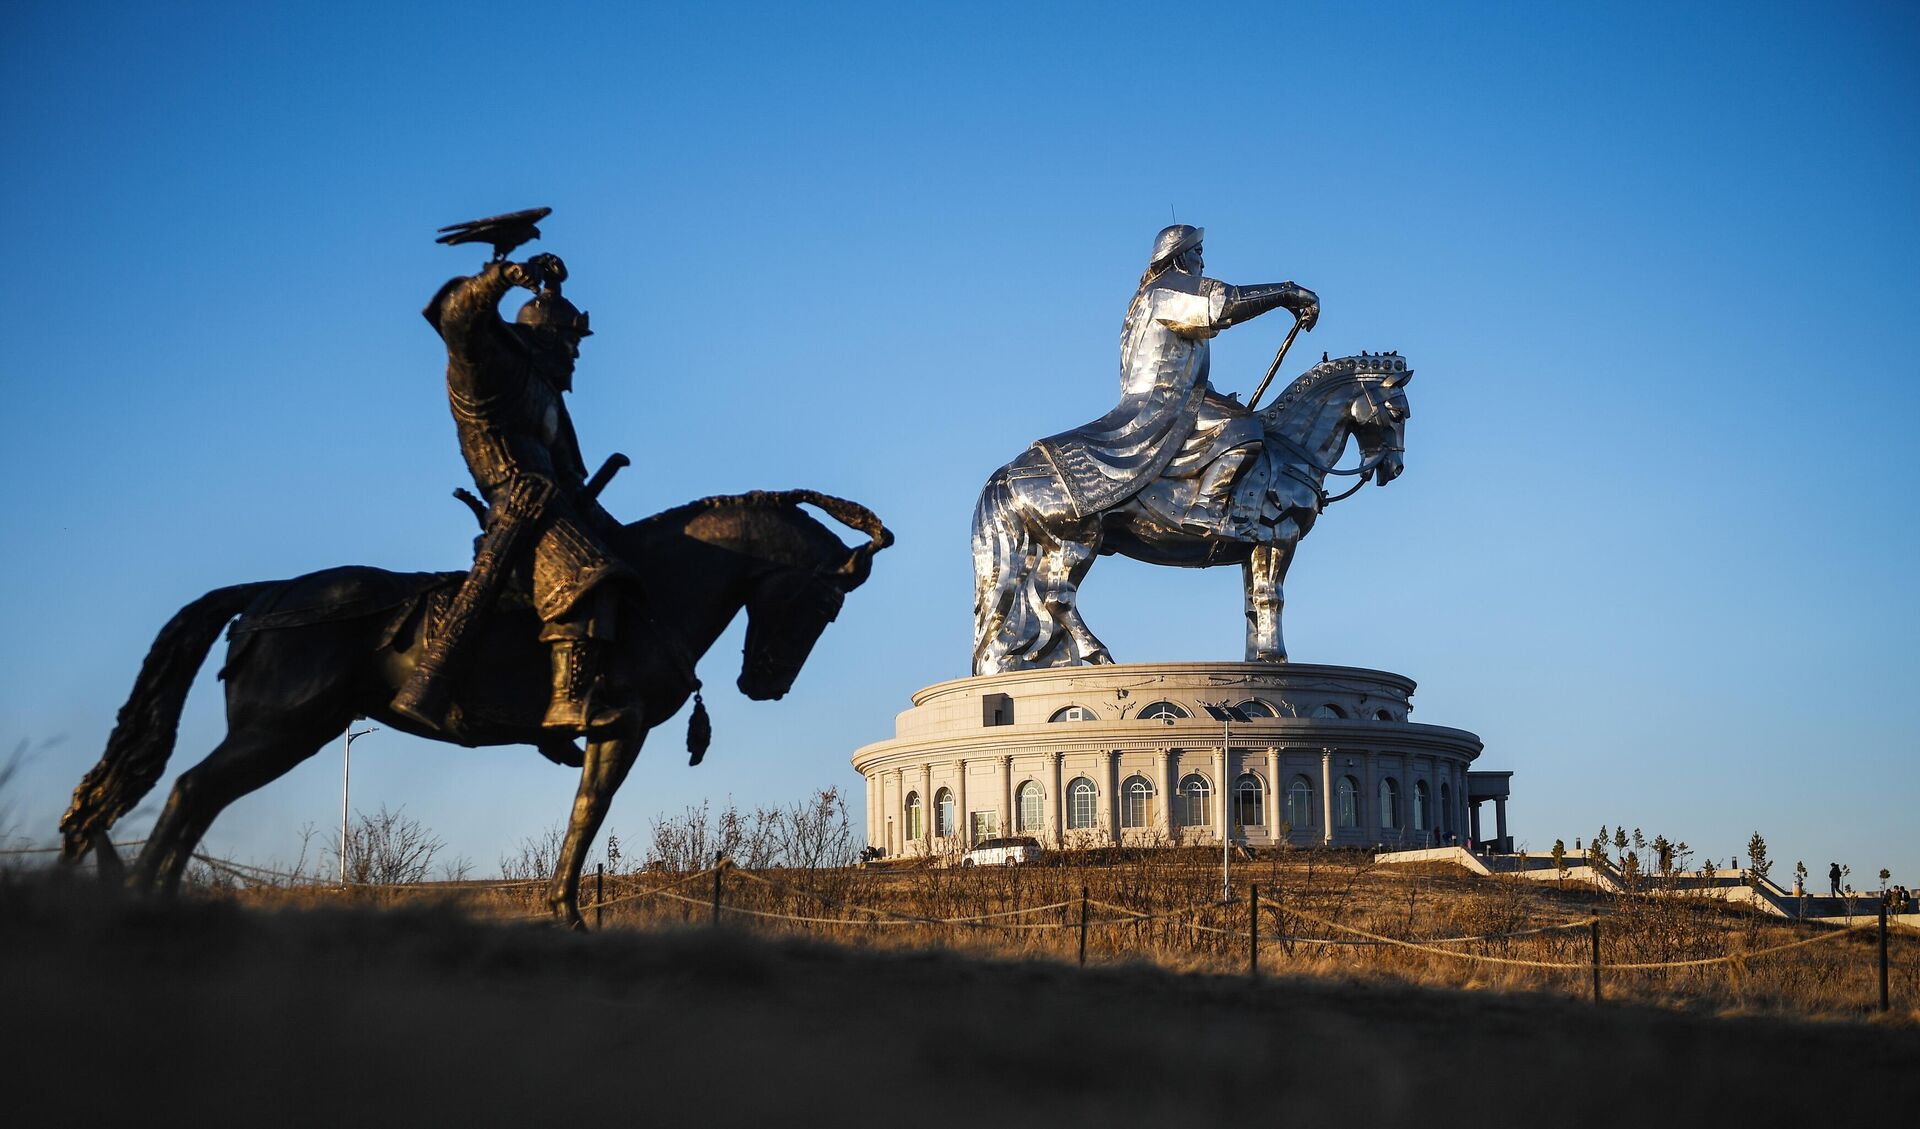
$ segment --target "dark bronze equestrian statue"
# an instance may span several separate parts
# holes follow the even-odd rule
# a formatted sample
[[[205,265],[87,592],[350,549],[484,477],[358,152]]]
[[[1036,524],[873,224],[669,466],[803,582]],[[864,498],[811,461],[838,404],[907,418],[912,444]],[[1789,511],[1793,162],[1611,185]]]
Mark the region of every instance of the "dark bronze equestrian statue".
[[[749,616],[739,690],[756,701],[786,694],[815,642],[893,536],[874,514],[853,502],[805,490],[712,497],[623,526],[592,501],[606,472],[587,483],[559,395],[570,384],[572,352],[587,323],[558,293],[565,276],[557,258],[512,265],[500,259],[517,244],[503,220],[530,226],[543,210],[466,225],[472,242],[495,242],[497,258],[477,275],[447,284],[427,311],[449,348],[449,386],[468,463],[491,505],[471,501],[483,528],[475,569],[467,573],[398,573],[357,565],[215,590],[182,608],[157,636],[98,764],[83,778],[61,823],[64,860],[97,852],[104,872],[121,869],[108,832],[162,778],[194,674],[230,620],[225,666],[228,734],[205,760],[180,775],[129,876],[134,887],[173,892],[211,822],[231,802],[275,780],[363,716],[419,736],[471,746],[525,744],[583,772],[548,900],[554,913],[578,929],[578,882],[586,854],[648,731],[677,713],[700,688],[694,665],[743,607]],[[514,330],[490,310],[510,285],[540,288]],[[868,537],[850,549],[800,505],[811,505]],[[688,737],[695,764],[706,749],[705,716],[696,712]],[[584,751],[568,737],[585,731]]]

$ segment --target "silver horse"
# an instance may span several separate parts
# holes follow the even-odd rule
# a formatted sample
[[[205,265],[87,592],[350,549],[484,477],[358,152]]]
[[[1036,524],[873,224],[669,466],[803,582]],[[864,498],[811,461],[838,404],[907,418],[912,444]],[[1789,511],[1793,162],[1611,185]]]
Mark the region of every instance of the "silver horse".
[[[1117,553],[1149,563],[1192,568],[1241,563],[1244,575],[1247,661],[1285,662],[1281,629],[1284,579],[1297,546],[1329,503],[1344,498],[1371,479],[1384,486],[1403,470],[1404,428],[1410,413],[1405,390],[1413,372],[1397,353],[1324,359],[1297,378],[1270,406],[1251,414],[1265,433],[1257,453],[1236,471],[1229,492],[1217,497],[1196,489],[1193,478],[1157,477],[1121,501],[1095,513],[1080,513],[1045,450],[1038,444],[989,476],[976,507],[971,531],[975,571],[974,674],[1114,662],[1106,647],[1088,628],[1076,608],[1077,591],[1096,555]],[[1355,469],[1335,470],[1350,438],[1358,441],[1362,459]],[[1352,489],[1330,497],[1324,485],[1331,474],[1358,477]]]

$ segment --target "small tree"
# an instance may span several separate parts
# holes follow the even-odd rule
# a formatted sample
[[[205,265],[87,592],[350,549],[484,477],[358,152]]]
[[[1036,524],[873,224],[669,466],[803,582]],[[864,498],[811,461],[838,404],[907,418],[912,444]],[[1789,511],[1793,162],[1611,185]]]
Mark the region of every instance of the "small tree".
[[[1880,893],[1883,899],[1885,898],[1888,883],[1891,876],[1890,870],[1884,867],[1879,870],[1878,875],[1880,886]]]
[[[1552,856],[1558,883],[1563,887],[1568,871],[1566,860],[1566,849],[1563,840],[1556,838],[1552,850]]]
[[[1755,831],[1752,835],[1747,846],[1747,853],[1750,865],[1750,882],[1757,889],[1761,880],[1766,877],[1771,867],[1771,862],[1767,856],[1767,845],[1760,833]]]

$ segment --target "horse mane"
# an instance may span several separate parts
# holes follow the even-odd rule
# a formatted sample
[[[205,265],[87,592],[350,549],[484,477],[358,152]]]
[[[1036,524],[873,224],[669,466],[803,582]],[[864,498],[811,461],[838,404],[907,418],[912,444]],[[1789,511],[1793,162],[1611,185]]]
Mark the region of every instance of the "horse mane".
[[[742,494],[708,496],[674,507],[632,524],[636,530],[657,525],[684,523],[704,514],[736,508],[767,509],[797,508],[802,503],[814,505],[841,523],[869,537],[868,554],[893,544],[894,536],[872,511],[855,502],[809,489],[796,489],[782,491],[752,491]]]
[[[1277,419],[1301,401],[1322,396],[1335,384],[1359,380],[1367,376],[1378,376],[1399,385],[1412,376],[1405,359],[1396,352],[1378,353],[1363,353],[1359,355],[1323,360],[1313,365],[1298,377],[1269,405],[1258,413]]]

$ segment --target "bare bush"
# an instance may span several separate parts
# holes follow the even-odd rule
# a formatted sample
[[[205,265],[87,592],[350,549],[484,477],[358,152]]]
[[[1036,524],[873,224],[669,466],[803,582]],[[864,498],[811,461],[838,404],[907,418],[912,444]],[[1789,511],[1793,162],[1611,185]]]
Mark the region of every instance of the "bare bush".
[[[541,834],[524,838],[515,854],[501,856],[499,864],[502,877],[510,881],[531,881],[548,879],[556,872],[565,836],[565,823],[554,825]]]
[[[445,843],[417,820],[404,814],[404,807],[390,811],[383,805],[376,814],[359,813],[349,826],[345,850],[345,872],[349,883],[365,885],[412,885],[426,881],[435,857],[444,847]],[[341,857],[341,845],[336,838],[333,848],[336,863]]]

